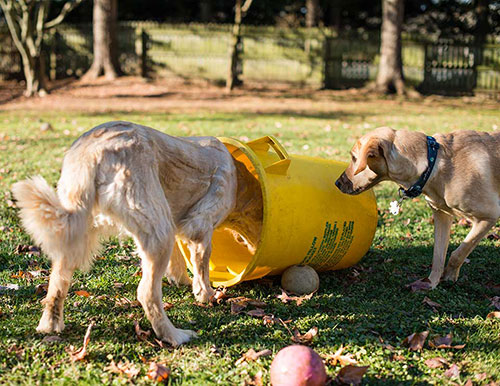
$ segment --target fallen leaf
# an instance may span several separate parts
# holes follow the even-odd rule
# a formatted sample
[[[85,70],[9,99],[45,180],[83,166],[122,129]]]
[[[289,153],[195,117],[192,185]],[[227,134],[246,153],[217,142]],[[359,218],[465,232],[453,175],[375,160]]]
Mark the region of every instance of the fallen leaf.
[[[109,371],[113,373],[122,374],[123,374],[127,375],[129,379],[130,379],[138,375],[140,371],[140,367],[128,361],[124,362],[121,361],[116,364],[112,358],[111,361],[109,365],[104,368],[105,371]]]
[[[77,296],[88,297],[90,296],[90,293],[84,290],[77,290],[79,291],[75,291],[75,293]]]
[[[168,378],[170,374],[170,369],[167,367],[157,363],[151,362],[150,365],[149,369],[147,373],[147,377],[157,382],[165,382]]]
[[[40,254],[40,249],[37,247],[32,245],[20,244],[16,246],[15,251],[16,254],[29,253],[36,254]]]
[[[84,337],[83,344],[82,348],[79,349],[75,351],[73,350],[70,351],[69,354],[72,362],[83,360],[87,355],[87,347],[90,341],[90,336],[91,330],[94,325],[94,322],[91,322],[87,329],[86,333]]]
[[[39,295],[44,295],[47,293],[48,289],[48,283],[41,283],[43,284],[38,284],[35,288],[35,294],[41,296]]]
[[[491,303],[491,304],[496,310],[500,310],[500,296],[495,296],[490,299]]]
[[[245,297],[240,296],[240,297],[229,298],[228,297],[227,302],[232,303],[237,303],[243,305],[249,305],[257,307],[264,307],[268,304],[263,301],[253,299]]]
[[[462,218],[456,223],[460,226],[470,227],[473,224],[470,221],[464,218]]]
[[[416,281],[405,286],[406,288],[410,288],[411,292],[415,292],[423,290],[427,290],[431,289],[431,284],[429,278],[425,278],[423,279],[416,280]]]
[[[281,301],[286,304],[292,301],[295,301],[297,306],[300,306],[304,300],[308,300],[311,299],[315,292],[306,295],[300,296],[290,296],[285,290],[281,289],[282,292],[281,295],[277,295],[277,298],[282,300]]]
[[[42,340],[42,342],[49,343],[61,342],[62,340],[62,338],[56,335],[54,336],[45,336]]]
[[[360,385],[362,378],[366,372],[369,366],[361,366],[347,365],[341,369],[337,375],[336,380],[338,384],[345,385]]]
[[[500,318],[500,311],[493,311],[495,312],[490,312],[487,316],[487,318]]]
[[[429,331],[423,331],[425,332],[418,333],[414,333],[409,336],[403,340],[402,344],[409,347],[410,350],[414,351],[418,351],[422,350],[423,347],[429,333]]]
[[[465,344],[457,345],[451,345],[453,336],[452,333],[450,333],[443,337],[439,337],[439,336],[434,339],[429,341],[429,346],[433,348],[440,349],[449,349],[447,348],[456,349],[461,349],[465,347]]]
[[[441,367],[447,364],[448,363],[447,360],[441,357],[436,357],[428,359],[424,362],[427,367],[432,368],[432,369]]]
[[[452,364],[444,373],[444,377],[445,376],[449,378],[456,378],[460,376],[460,371],[459,367],[455,364]]]
[[[235,303],[231,303],[231,314],[237,314],[241,313],[244,308],[246,308],[246,304]]]
[[[149,337],[151,335],[151,331],[150,330],[146,331],[141,329],[139,323],[136,321],[134,321],[135,332],[138,339],[138,340],[142,341],[146,341]]]
[[[294,329],[292,340],[293,342],[306,345],[311,343],[313,339],[318,333],[318,327],[314,327],[309,330],[309,331],[302,335],[297,329]]]
[[[214,295],[211,297],[210,302],[215,305],[216,304],[221,304],[224,300],[225,299],[229,298],[228,297],[226,294],[226,288],[222,288],[224,289],[217,289]]]
[[[263,317],[265,316],[265,312],[264,310],[260,308],[255,308],[257,309],[251,310],[246,312],[247,315],[254,317]]]
[[[273,325],[278,322],[279,322],[278,318],[274,317],[274,315],[265,315],[263,318],[263,322],[265,326],[268,326]]]
[[[257,360],[258,358],[268,356],[272,354],[272,351],[267,349],[256,352],[253,348],[252,348],[247,351],[247,352],[243,354],[244,355],[235,362],[236,367],[244,362],[249,362]]]
[[[165,311],[169,310],[174,307],[174,304],[169,302],[164,302],[163,304],[163,308]]]
[[[349,365],[353,365],[357,364],[357,361],[353,358],[352,354],[346,354],[342,355],[343,351],[348,347],[343,347],[343,345],[340,346],[340,347],[335,353],[324,356],[325,361],[329,364],[333,366],[334,366],[338,363],[342,366]]]
[[[433,301],[427,297],[424,297],[423,302],[425,304],[429,306],[434,309],[442,307],[442,305],[438,303]]]
[[[263,386],[264,384],[262,378],[263,377],[262,370],[259,370],[252,378],[251,380],[245,380],[245,386]]]
[[[135,300],[136,301],[131,301],[131,300],[125,297],[116,297],[115,301],[115,305],[119,307],[127,308],[131,308],[140,307],[140,305],[139,301]]]

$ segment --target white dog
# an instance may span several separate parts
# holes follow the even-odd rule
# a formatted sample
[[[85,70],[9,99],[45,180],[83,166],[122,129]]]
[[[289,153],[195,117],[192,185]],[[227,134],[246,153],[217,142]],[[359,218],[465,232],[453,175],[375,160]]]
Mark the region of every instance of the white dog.
[[[190,251],[194,270],[192,284],[195,297],[199,302],[208,302],[214,293],[209,281],[209,262],[213,229],[219,226],[226,226],[239,233],[254,249],[259,239],[262,210],[262,200],[259,183],[240,162],[235,161],[225,146],[214,137],[196,137],[186,138],[172,137],[150,128],[127,122],[109,122],[94,128],[77,139],[65,155],[57,194],[40,175],[15,184],[12,190],[17,200],[23,225],[52,260],[52,269],[44,311],[37,330],[43,333],[63,331],[63,306],[74,270],[90,267],[93,256],[98,250],[100,237],[117,233],[121,227],[134,237],[142,262],[142,278],[138,287],[137,296],[157,336],[175,346],[180,345],[196,335],[193,331],[176,329],[164,313],[162,298],[162,278],[166,273],[170,280],[178,284],[190,284],[184,260],[175,244],[175,236],[185,241]]]

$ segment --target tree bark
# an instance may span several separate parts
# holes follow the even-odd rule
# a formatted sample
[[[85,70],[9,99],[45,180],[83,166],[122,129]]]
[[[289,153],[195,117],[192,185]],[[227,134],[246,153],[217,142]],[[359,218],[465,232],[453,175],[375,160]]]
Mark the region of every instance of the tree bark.
[[[381,45],[380,50],[380,61],[378,73],[376,81],[376,89],[381,92],[386,93],[395,91],[400,95],[405,94],[405,89],[402,64],[401,41],[401,36],[404,14],[404,0],[383,0],[382,9]]]
[[[230,55],[229,69],[226,81],[226,87],[227,91],[231,91],[234,87],[243,84],[239,76],[242,71],[241,53],[242,49],[241,27],[243,16],[248,10],[253,0],[245,0],[245,2],[242,6],[242,0],[236,0],[235,5],[235,16],[232,34],[232,42],[230,48]]]
[[[117,0],[94,0],[93,11],[93,63],[88,71],[83,77],[87,79],[94,79],[102,75],[107,79],[116,79],[121,73],[119,66],[117,54],[117,39],[116,32],[117,10]]]
[[[306,0],[306,19],[305,21],[308,28],[317,26],[318,24],[320,12],[319,0]]]

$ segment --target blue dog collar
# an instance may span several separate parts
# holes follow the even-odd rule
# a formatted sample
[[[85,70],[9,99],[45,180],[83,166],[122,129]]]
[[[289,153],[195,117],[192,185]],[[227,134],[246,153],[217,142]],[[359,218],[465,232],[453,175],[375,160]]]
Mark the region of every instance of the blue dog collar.
[[[425,171],[420,177],[415,184],[414,184],[408,189],[400,188],[399,191],[401,198],[408,197],[413,198],[420,195],[431,174],[435,164],[440,146],[436,139],[431,136],[427,136],[427,153],[428,165]]]

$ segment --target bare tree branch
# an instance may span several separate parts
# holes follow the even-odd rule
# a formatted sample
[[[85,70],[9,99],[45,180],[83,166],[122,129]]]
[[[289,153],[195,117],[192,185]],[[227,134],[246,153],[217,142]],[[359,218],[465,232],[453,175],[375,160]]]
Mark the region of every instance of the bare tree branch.
[[[244,4],[242,5],[241,10],[244,13],[246,13],[250,7],[252,3],[253,0],[246,0]]]
[[[45,23],[44,27],[45,29],[49,29],[54,27],[61,23],[69,12],[70,12],[80,4],[83,0],[74,0],[73,2],[69,2],[65,3],[58,16],[53,19],[52,20]]]

